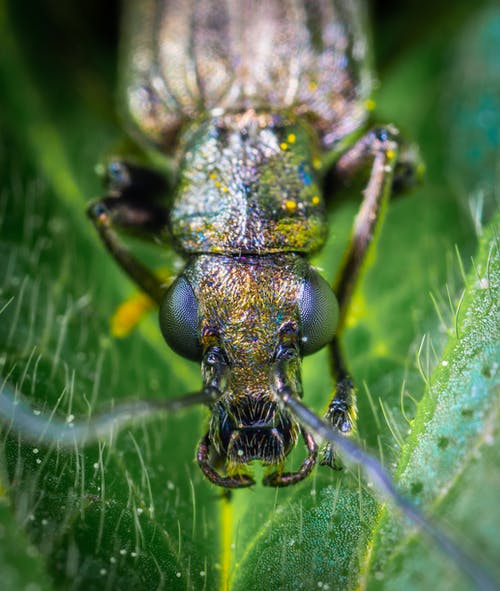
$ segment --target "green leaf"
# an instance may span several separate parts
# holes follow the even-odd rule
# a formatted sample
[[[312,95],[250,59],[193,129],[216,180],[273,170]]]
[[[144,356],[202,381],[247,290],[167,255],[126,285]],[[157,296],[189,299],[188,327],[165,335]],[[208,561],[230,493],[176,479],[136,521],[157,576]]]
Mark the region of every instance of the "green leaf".
[[[479,69],[470,66],[462,77],[464,63],[476,54],[480,64],[499,54],[498,35],[485,36],[482,23],[494,24],[500,13],[493,8],[466,22],[438,13],[451,32],[444,39],[437,24],[419,16],[418,34],[395,59],[386,65],[377,103],[378,120],[402,125],[406,135],[420,144],[429,172],[424,186],[391,204],[375,258],[356,297],[344,346],[359,390],[358,438],[392,470],[402,490],[495,574],[500,516],[495,498],[500,478],[495,455],[498,397],[498,291],[498,219],[483,232],[474,266],[469,262],[478,245],[475,230],[481,229],[460,198],[482,191],[488,212],[495,210],[491,163],[500,153],[492,147],[471,163],[470,148],[482,138],[462,132],[476,127],[474,116],[486,125],[500,113],[499,103],[488,103],[493,118],[477,116],[480,88],[500,89],[493,65],[483,86],[478,83]],[[72,589],[343,589],[365,587],[422,589],[442,580],[444,588],[471,588],[456,566],[421,533],[413,531],[376,500],[369,485],[354,471],[332,472],[321,468],[307,481],[288,490],[255,489],[236,491],[228,500],[203,478],[194,461],[194,450],[206,424],[203,411],[195,409],[124,431],[112,442],[70,452],[24,443],[13,433],[0,434],[0,484],[11,502],[0,506],[0,565],[25,583],[32,581],[21,565],[36,564],[39,588]],[[121,141],[122,130],[114,115],[114,44],[86,21],[95,6],[88,1],[78,16],[63,6],[32,7],[30,14],[11,3],[0,3],[0,168],[3,180],[0,201],[0,371],[10,387],[18,387],[36,411],[83,419],[115,400],[176,396],[199,387],[199,367],[175,356],[162,342],[154,313],[127,340],[112,339],[108,322],[118,304],[135,290],[105,253],[84,214],[86,203],[102,191],[93,171],[95,164]],[[331,210],[331,239],[318,263],[328,278],[333,277],[357,207],[355,198]],[[321,413],[331,392],[326,351],[305,360],[304,380],[306,402]],[[465,1],[456,14],[475,11]],[[300,448],[289,462],[301,462]]]
[[[420,507],[427,507],[441,524],[453,524],[454,537],[470,552],[477,562],[476,570],[489,567],[500,581],[500,572],[493,561],[500,549],[500,541],[492,528],[498,513],[497,505],[498,465],[494,444],[500,428],[499,406],[500,382],[498,372],[500,329],[497,310],[500,293],[500,215],[497,215],[482,236],[474,267],[466,278],[463,296],[457,305],[453,324],[448,327],[450,337],[440,361],[428,379],[425,393],[419,403],[409,436],[402,447],[396,477],[400,490]],[[370,588],[397,589],[445,580],[442,588],[453,589],[470,588],[468,583],[445,555],[439,555],[426,537],[401,528],[401,522],[394,519],[391,510],[385,508],[375,528],[370,553]]]
[[[0,570],[2,574],[2,588],[6,591],[17,591],[21,589],[45,591],[51,591],[53,588],[47,575],[45,562],[39,550],[30,542],[25,533],[17,524],[8,500],[2,495],[0,499]]]

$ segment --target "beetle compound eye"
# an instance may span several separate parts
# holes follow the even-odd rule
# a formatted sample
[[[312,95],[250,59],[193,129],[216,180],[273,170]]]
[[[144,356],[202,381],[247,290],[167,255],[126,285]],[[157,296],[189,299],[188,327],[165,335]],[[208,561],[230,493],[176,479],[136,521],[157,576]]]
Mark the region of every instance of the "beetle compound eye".
[[[159,316],[161,331],[168,345],[177,353],[191,360],[200,361],[202,357],[202,349],[198,335],[198,304],[193,289],[185,277],[180,276],[167,291],[160,307]]]
[[[308,355],[317,351],[330,342],[334,335],[338,320],[338,316],[339,312],[337,300],[329,284],[319,274],[312,272],[305,282],[302,296],[298,303],[301,323],[302,341],[302,350],[304,355]]]

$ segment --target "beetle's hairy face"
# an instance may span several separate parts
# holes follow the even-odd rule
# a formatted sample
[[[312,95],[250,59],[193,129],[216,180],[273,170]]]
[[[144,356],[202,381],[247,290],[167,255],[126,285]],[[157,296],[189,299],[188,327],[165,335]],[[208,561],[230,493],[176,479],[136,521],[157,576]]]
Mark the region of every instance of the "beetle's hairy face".
[[[303,277],[296,272],[295,259],[283,260],[228,261],[213,268],[198,281],[203,348],[208,351],[212,345],[219,348],[227,366],[219,400],[213,405],[209,428],[209,437],[214,451],[225,464],[229,472],[254,460],[270,465],[280,464],[296,443],[299,431],[298,425],[287,412],[280,408],[273,390],[273,364],[284,326],[293,327],[298,335],[299,314],[297,301],[302,289]],[[289,367],[289,381],[297,395],[301,395],[300,356]],[[203,382],[207,385],[213,382],[212,367],[207,359],[202,362]]]
[[[266,465],[280,465],[297,441],[299,430],[298,424],[289,413],[280,406],[274,393],[275,386],[273,376],[272,359],[263,360],[261,364],[245,362],[233,365],[228,358],[228,369],[223,396],[213,405],[209,429],[209,437],[214,450],[220,458],[225,460],[228,472],[237,472],[239,467],[256,459]],[[301,395],[300,357],[298,355],[289,365],[287,371],[287,382],[298,396]]]

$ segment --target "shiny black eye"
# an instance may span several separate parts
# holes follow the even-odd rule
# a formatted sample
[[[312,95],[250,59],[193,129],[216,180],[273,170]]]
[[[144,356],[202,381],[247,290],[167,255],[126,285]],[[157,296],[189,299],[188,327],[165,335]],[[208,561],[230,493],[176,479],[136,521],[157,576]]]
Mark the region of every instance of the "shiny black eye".
[[[166,293],[159,311],[159,319],[161,331],[168,345],[177,353],[191,360],[201,361],[203,351],[198,336],[198,304],[193,289],[185,277],[181,276],[175,280]]]
[[[337,325],[339,312],[337,300],[329,284],[317,273],[312,271],[305,281],[302,296],[298,303],[301,324],[302,344],[302,351],[305,356],[317,351],[330,342],[334,336]]]

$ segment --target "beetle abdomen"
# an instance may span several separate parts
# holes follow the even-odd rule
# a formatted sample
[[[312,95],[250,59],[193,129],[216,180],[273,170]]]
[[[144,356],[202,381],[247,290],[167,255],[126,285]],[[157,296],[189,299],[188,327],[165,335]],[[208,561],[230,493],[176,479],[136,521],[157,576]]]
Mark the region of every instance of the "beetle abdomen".
[[[278,112],[282,110],[292,111],[309,119],[319,132],[323,145],[329,147],[345,135],[358,128],[364,117],[364,101],[371,91],[371,74],[367,65],[366,37],[363,33],[363,11],[357,0],[311,0],[304,2],[289,0],[248,0],[244,2],[212,0],[146,0],[129,6],[127,45],[125,56],[125,89],[128,108],[136,125],[145,136],[167,149],[183,122],[217,109],[221,112],[242,112],[250,108]]]

